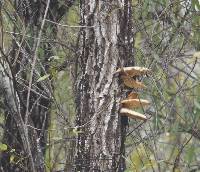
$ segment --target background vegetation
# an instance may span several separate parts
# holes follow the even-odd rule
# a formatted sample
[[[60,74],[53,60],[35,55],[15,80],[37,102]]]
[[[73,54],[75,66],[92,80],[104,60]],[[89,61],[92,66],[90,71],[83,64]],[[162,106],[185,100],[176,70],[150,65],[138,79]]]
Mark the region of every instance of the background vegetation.
[[[19,170],[29,171],[26,165],[32,160],[26,154],[32,152],[33,159],[38,159],[36,165],[32,164],[32,168],[36,168],[36,171],[72,171],[74,164],[74,156],[76,141],[80,132],[75,125],[76,113],[75,98],[76,92],[74,88],[78,81],[80,68],[77,68],[77,60],[80,55],[81,11],[79,1],[65,0],[27,2],[18,0],[5,0],[0,2],[0,96],[0,167],[0,171]],[[149,119],[144,122],[137,120],[129,120],[125,143],[126,151],[124,158],[126,162],[126,172],[139,171],[180,171],[191,172],[200,171],[200,79],[200,5],[198,0],[183,1],[179,0],[142,0],[132,0],[132,14],[134,45],[134,58],[135,66],[142,66],[151,69],[152,74],[145,78],[140,78],[146,85],[148,89],[140,91],[140,96],[151,101],[151,105],[145,109],[141,108],[140,112],[145,113]],[[30,145],[23,141],[24,137],[29,139]],[[49,10],[46,14],[47,5]],[[39,168],[42,163],[43,167]]]

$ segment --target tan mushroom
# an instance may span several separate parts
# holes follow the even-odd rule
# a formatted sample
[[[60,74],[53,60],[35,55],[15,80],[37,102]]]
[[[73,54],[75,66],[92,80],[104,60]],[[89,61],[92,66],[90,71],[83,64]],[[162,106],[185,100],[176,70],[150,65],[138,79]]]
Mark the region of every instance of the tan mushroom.
[[[146,116],[142,114],[126,108],[121,108],[120,112],[123,116],[127,116],[133,119],[147,120],[147,117]]]
[[[150,104],[151,103],[147,100],[141,99],[124,99],[126,100],[122,100],[121,103],[123,107],[130,108],[136,108],[145,106]]]
[[[150,73],[151,72],[148,68],[135,66],[133,67],[126,67],[120,68],[114,73],[124,73],[131,77],[136,76],[138,76]]]
[[[122,75],[121,77],[124,82],[124,83],[127,87],[134,88],[146,88],[146,86],[141,82],[136,81],[132,78],[128,76]]]
[[[128,95],[128,97],[126,98],[131,99],[138,99],[138,93],[132,92]]]

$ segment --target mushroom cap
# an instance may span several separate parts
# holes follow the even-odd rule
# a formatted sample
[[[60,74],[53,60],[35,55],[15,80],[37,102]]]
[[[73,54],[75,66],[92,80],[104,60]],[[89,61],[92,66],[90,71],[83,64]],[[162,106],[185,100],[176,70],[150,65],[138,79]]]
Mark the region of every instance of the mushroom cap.
[[[150,73],[151,71],[150,69],[143,67],[136,66],[132,67],[126,67],[120,68],[114,73],[124,73],[131,77],[136,76],[138,76]]]
[[[147,120],[147,117],[145,115],[135,111],[125,108],[121,108],[120,111],[121,114],[125,116],[127,116],[133,119]]]
[[[129,108],[133,108],[142,107],[146,105],[149,105],[151,103],[147,100],[141,99],[124,99],[126,100],[122,100],[121,103],[123,107]]]
[[[134,88],[146,88],[146,86],[141,82],[139,82],[128,76],[122,75],[121,77],[124,82],[124,83],[127,87]]]
[[[128,97],[126,98],[131,99],[138,99],[138,93],[132,92],[128,95]]]

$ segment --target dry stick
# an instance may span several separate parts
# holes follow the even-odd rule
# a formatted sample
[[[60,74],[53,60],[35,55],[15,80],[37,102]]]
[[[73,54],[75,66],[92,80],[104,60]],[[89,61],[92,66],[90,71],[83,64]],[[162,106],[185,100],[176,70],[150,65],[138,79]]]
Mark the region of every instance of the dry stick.
[[[48,0],[47,5],[45,11],[44,17],[42,22],[39,34],[38,39],[35,50],[33,60],[31,72],[29,83],[29,85],[27,97],[26,110],[25,121],[25,125],[26,125],[28,121],[29,111],[29,107],[30,93],[33,79],[33,75],[37,59],[37,52],[40,44],[40,40],[41,38],[42,32],[45,22],[45,21],[47,14],[50,2],[50,0]]]

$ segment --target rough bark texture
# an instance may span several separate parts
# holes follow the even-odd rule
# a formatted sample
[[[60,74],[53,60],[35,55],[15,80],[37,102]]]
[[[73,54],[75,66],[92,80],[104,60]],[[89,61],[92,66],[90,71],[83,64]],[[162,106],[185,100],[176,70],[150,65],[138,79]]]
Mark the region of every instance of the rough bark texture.
[[[120,81],[119,76],[114,74],[118,67],[129,65],[133,65],[133,38],[131,26],[131,1],[127,0],[100,0],[98,1],[90,0],[81,1],[82,25],[88,26],[82,30],[82,44],[80,62],[81,74],[77,84],[77,93],[76,97],[77,111],[77,118],[76,122],[79,133],[77,144],[77,150],[75,166],[77,171],[83,171],[87,172],[92,171],[124,171],[125,167],[125,162],[122,156],[124,153],[124,144],[127,122],[127,117],[121,117],[119,113],[121,99],[126,96],[127,90],[125,90],[123,85]]]

